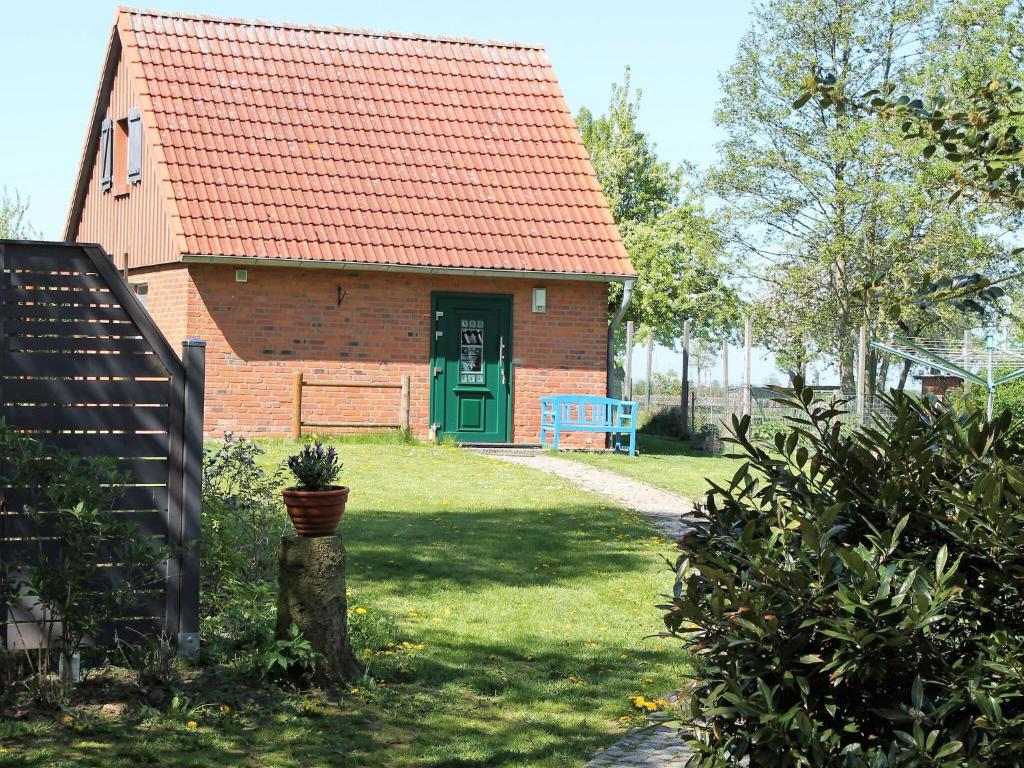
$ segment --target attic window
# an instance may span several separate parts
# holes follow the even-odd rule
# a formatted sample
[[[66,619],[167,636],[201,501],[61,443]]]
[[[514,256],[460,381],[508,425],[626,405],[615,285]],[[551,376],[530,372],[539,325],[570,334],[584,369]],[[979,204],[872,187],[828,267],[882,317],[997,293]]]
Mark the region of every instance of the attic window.
[[[114,190],[115,194],[126,192],[127,180],[128,123],[127,118],[118,120],[114,123],[113,146],[113,164]]]
[[[100,148],[101,188],[105,192],[113,189],[115,194],[127,193],[129,185],[141,182],[141,157],[142,149],[140,112],[135,108],[131,108],[127,117],[117,120],[105,118],[101,124]]]

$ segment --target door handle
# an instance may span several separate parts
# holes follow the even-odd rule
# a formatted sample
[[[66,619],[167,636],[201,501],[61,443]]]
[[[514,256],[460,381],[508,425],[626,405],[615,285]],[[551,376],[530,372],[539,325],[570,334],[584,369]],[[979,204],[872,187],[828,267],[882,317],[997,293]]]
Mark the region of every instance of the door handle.
[[[499,338],[499,366],[501,374],[501,380],[503,385],[507,384],[504,359],[505,342],[503,335]]]

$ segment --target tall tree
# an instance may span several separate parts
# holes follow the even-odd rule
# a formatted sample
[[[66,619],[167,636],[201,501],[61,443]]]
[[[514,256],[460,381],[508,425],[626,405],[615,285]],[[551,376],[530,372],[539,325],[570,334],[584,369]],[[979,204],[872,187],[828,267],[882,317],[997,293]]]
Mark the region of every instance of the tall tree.
[[[727,202],[732,219],[731,242],[760,286],[757,335],[791,370],[820,355],[837,364],[843,388],[853,392],[857,332],[867,322],[875,335],[885,335],[898,321],[927,333],[949,332],[959,320],[952,313],[941,317],[947,328],[933,328],[935,316],[917,317],[913,303],[885,288],[921,279],[925,274],[944,275],[985,268],[999,253],[982,225],[984,211],[964,204],[949,205],[937,169],[921,162],[919,150],[902,140],[897,127],[843,109],[791,109],[805,87],[809,62],[857,92],[913,81],[924,71],[926,50],[942,21],[939,5],[932,0],[766,0],[755,8],[752,28],[742,40],[736,62],[723,79],[724,92],[716,120],[727,131],[719,162],[707,178],[712,191]],[[874,375],[884,379],[889,361],[878,359]]]
[[[671,345],[679,338],[685,317],[693,318],[696,334],[718,338],[731,329],[736,313],[737,297],[725,282],[724,244],[713,220],[705,214],[701,200],[689,194],[684,197],[683,172],[657,157],[656,147],[637,124],[641,95],[639,90],[632,90],[628,67],[621,83],[613,84],[608,111],[599,117],[582,107],[576,120],[614,217],[638,275],[628,318],[640,323],[640,339],[652,337],[660,344]],[[610,311],[614,311],[621,301],[621,289],[612,293]]]
[[[28,201],[23,199],[15,192],[12,197],[5,189],[0,192],[0,239],[23,239],[33,236],[33,231],[27,220]]]

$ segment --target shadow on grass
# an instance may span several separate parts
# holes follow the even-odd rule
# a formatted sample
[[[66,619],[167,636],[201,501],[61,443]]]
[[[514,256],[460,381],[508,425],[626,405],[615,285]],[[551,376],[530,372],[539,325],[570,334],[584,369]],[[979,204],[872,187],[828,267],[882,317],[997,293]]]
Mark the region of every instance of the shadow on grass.
[[[251,702],[244,720],[213,719],[203,711],[169,714],[135,725],[91,723],[81,735],[59,728],[11,743],[15,753],[0,753],[0,764],[52,768],[67,766],[159,766],[163,768],[257,766],[264,768],[308,768],[336,766],[386,766],[393,768],[546,767],[581,765],[589,756],[614,742],[619,735],[607,725],[617,712],[601,711],[610,688],[629,692],[636,671],[656,662],[659,653],[613,643],[588,653],[585,663],[571,648],[551,639],[534,642],[528,659],[516,645],[466,641],[447,646],[443,658],[418,658],[411,682],[392,681],[370,701],[344,696],[340,705],[314,717],[301,716],[281,701]],[[195,701],[200,707],[232,698],[213,669],[207,681],[195,681],[209,699]],[[199,720],[198,729],[188,729],[187,720]],[[21,753],[18,742],[32,754]]]
[[[693,448],[688,440],[665,436],[638,433],[638,443],[640,454],[648,457],[669,456],[683,456],[697,458],[712,458],[712,455],[704,451]]]
[[[367,510],[349,516],[342,531],[349,554],[351,577],[378,583],[398,578],[405,593],[435,593],[443,583],[464,587],[491,585],[516,586],[552,585],[564,580],[592,578],[595,572],[614,573],[635,572],[637,565],[638,540],[651,536],[651,530],[629,517],[620,519],[607,511],[598,513],[594,506],[580,505],[554,510],[504,508],[470,512],[448,511],[433,514]]]

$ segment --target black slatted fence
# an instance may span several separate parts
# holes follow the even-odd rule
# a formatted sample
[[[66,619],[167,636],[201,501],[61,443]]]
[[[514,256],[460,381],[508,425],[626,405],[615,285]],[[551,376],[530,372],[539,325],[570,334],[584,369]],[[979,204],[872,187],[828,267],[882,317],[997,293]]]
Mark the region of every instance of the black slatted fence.
[[[153,635],[163,632],[176,639],[186,656],[198,648],[200,501],[203,419],[204,343],[185,341],[180,360],[102,249],[91,245],[0,240],[0,415],[11,427],[78,455],[111,457],[132,479],[114,506],[118,514],[137,524],[140,536],[156,536],[174,553],[160,575],[160,587],[107,623],[93,643],[108,643],[115,633],[129,640],[138,633]],[[5,511],[0,512],[0,564],[11,561],[15,548],[45,538],[21,512],[24,492],[4,488]],[[9,647],[45,643],[31,617],[32,605],[26,600],[7,615],[0,611],[0,644]]]

